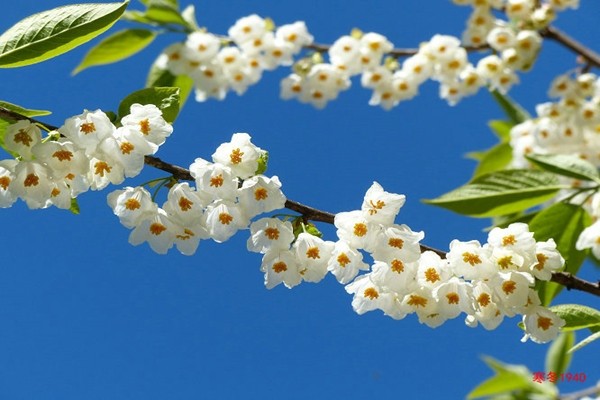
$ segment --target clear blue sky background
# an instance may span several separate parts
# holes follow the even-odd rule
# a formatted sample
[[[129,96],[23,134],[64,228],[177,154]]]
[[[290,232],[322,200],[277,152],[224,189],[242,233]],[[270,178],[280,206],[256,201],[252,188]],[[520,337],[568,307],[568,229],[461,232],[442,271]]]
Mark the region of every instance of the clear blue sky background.
[[[145,245],[133,247],[127,243],[128,233],[105,203],[109,190],[80,196],[81,216],[56,209],[30,211],[21,203],[2,211],[0,286],[0,399],[51,399],[354,398],[459,399],[492,373],[479,359],[485,354],[541,372],[547,346],[519,342],[521,332],[513,318],[493,332],[465,327],[461,317],[434,330],[419,324],[414,316],[396,322],[376,312],[359,317],[351,310],[351,298],[331,276],[319,284],[303,284],[291,291],[281,286],[269,291],[264,288],[259,255],[246,252],[247,230],[224,244],[202,242],[196,256],[185,257],[172,250],[166,257],[155,254]],[[269,174],[280,176],[287,197],[334,213],[359,208],[365,191],[375,179],[389,191],[407,194],[407,202],[396,221],[426,232],[425,243],[445,250],[452,238],[485,240],[486,220],[471,220],[420,203],[419,199],[435,197],[467,181],[475,164],[462,155],[494,144],[485,122],[503,115],[484,91],[452,108],[437,97],[437,84],[426,84],[417,98],[388,112],[367,105],[370,94],[357,83],[323,111],[279,99],[279,80],[289,72],[282,69],[268,74],[242,98],[230,93],[225,102],[187,103],[173,133],[157,156],[186,167],[197,157],[209,158],[217,146],[236,132],[249,132],[257,145],[271,152]],[[453,6],[450,1],[219,1],[195,1],[199,23],[221,34],[240,17],[253,13],[273,18],[278,25],[304,19],[317,41],[329,43],[355,27],[387,35],[397,47],[413,47],[437,33],[461,35],[470,8]],[[28,107],[53,110],[44,121],[57,125],[86,108],[115,110],[121,98],[143,86],[148,67],[163,47],[181,38],[173,35],[161,39],[133,59],[69,76],[90,45],[44,63],[24,68],[0,70],[1,99]],[[534,105],[547,100],[545,91],[552,77],[574,66],[574,56],[548,42],[534,69],[511,94],[531,111]],[[600,7],[593,1],[582,0],[581,10],[562,13],[556,24],[588,45],[597,46]],[[4,4],[0,32],[32,13],[65,4],[59,0],[23,1]],[[587,374],[589,383],[600,379],[597,343],[577,353],[569,372]],[[557,302],[580,302],[598,307],[598,298],[565,292]],[[145,174],[124,184],[134,185],[165,174],[148,168]],[[597,271],[587,264],[581,275],[597,280]],[[562,387],[571,392],[589,386],[573,383]],[[323,227],[329,239],[334,240],[332,228]],[[113,31],[126,25],[118,22]]]

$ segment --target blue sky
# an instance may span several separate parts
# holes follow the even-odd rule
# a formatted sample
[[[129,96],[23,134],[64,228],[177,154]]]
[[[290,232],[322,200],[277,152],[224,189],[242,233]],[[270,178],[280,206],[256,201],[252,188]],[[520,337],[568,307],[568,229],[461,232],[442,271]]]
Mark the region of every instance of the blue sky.
[[[331,276],[319,284],[303,284],[291,290],[279,286],[271,291],[264,289],[259,256],[246,251],[247,231],[222,244],[202,242],[195,256],[186,257],[173,250],[166,256],[154,254],[147,245],[133,247],[127,243],[128,233],[106,204],[107,190],[81,195],[79,217],[58,209],[29,211],[22,202],[3,210],[2,259],[0,281],[0,399],[67,399],[330,398],[461,398],[491,373],[479,358],[486,354],[506,362],[526,365],[533,371],[542,371],[546,346],[519,342],[521,335],[516,319],[507,320],[494,332],[467,328],[460,317],[434,330],[419,324],[414,316],[397,322],[378,313],[357,316],[351,309],[351,298]],[[388,112],[367,105],[370,94],[354,79],[352,88],[321,112],[300,103],[279,101],[279,80],[289,72],[281,69],[266,75],[241,98],[231,93],[224,102],[188,103],[174,126],[174,133],[156,156],[186,167],[197,157],[207,158],[235,132],[250,132],[254,143],[270,152],[269,175],[279,175],[287,197],[332,212],[349,211],[360,207],[364,193],[375,179],[388,191],[406,194],[407,202],[396,221],[425,232],[425,243],[444,250],[453,238],[485,240],[486,220],[469,219],[420,203],[420,199],[437,197],[467,181],[475,164],[462,155],[495,143],[486,121],[503,116],[484,91],[452,108],[438,98],[436,84],[426,84],[418,97]],[[330,43],[355,27],[384,34],[398,47],[414,47],[437,33],[460,35],[470,9],[452,5],[450,1],[402,1],[220,1],[195,1],[199,24],[222,35],[238,18],[253,13],[270,17],[279,25],[303,19],[318,42]],[[115,110],[123,96],[143,87],[148,67],[161,50],[181,36],[163,36],[140,54],[118,64],[90,69],[71,78],[70,74],[90,46],[86,45],[50,61],[24,68],[0,70],[2,100],[54,112],[43,121],[56,125],[85,109]],[[529,110],[546,99],[546,88],[553,77],[575,66],[573,55],[547,42],[533,71],[521,75],[522,83],[510,93]],[[556,25],[588,45],[596,43],[600,9],[590,1],[583,1],[579,11],[561,13]],[[4,6],[0,32],[32,13],[65,4],[57,0],[23,1]],[[577,353],[569,372],[586,374],[590,383],[600,378],[596,344]],[[575,293],[563,293],[556,303],[580,302],[598,307],[598,299]],[[166,174],[147,168],[143,175],[122,185],[135,185]],[[587,264],[581,274],[597,280],[597,271]],[[577,382],[563,387],[571,392],[588,386]],[[332,228],[320,225],[329,240],[334,240]],[[127,26],[119,22],[112,31]]]

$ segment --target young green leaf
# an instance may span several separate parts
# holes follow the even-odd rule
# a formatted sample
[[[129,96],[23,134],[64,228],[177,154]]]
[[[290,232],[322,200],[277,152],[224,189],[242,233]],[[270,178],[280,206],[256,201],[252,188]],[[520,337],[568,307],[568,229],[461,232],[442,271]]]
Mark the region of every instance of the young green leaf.
[[[496,101],[503,110],[511,122],[516,125],[525,121],[526,120],[531,118],[527,111],[512,99],[508,96],[502,94],[496,90],[490,91],[490,92]]]
[[[560,175],[583,180],[594,181],[600,183],[600,175],[596,167],[590,163],[574,155],[560,154],[534,154],[530,155],[526,155],[526,158],[533,163],[543,169]]]
[[[527,209],[550,199],[562,188],[555,175],[544,171],[526,170],[503,170],[480,176],[469,183],[439,197],[435,199],[423,201],[426,203],[442,207],[461,214],[477,217],[490,217],[514,213]]]
[[[564,331],[574,331],[589,328],[600,327],[600,311],[590,307],[576,304],[564,304],[550,307],[550,310],[557,314],[561,318],[565,320],[565,326],[561,329]]]
[[[179,111],[180,103],[179,88],[175,87],[154,87],[140,90],[132,93],[123,99],[119,105],[118,114],[119,121],[124,116],[130,113],[130,106],[135,103],[146,105],[147,104],[155,104],[163,113],[163,118],[168,122],[172,123],[176,118]]]
[[[547,385],[534,384],[532,380],[532,374],[524,365],[513,365],[503,363],[490,357],[484,357],[485,363],[497,374],[479,385],[468,394],[467,399],[472,399],[517,391],[528,393],[532,392],[552,394],[556,392],[555,388],[548,387]]]
[[[160,0],[153,0],[148,3],[148,7],[144,17],[160,24],[172,24],[181,25],[188,28],[188,23],[181,15],[176,1]]]
[[[71,198],[71,205],[69,209],[73,214],[78,215],[80,214],[80,208],[78,202],[76,198]]]
[[[558,250],[565,259],[566,263],[566,271],[576,275],[585,258],[585,252],[576,249],[575,244],[580,234],[587,226],[591,224],[591,218],[587,211],[580,206],[562,203],[557,203],[539,212],[529,223],[529,227],[537,241],[545,241],[551,238],[555,240],[557,245]],[[536,289],[543,305],[548,306],[560,291],[562,290],[563,286],[553,282],[547,281],[538,281],[536,284]]]
[[[512,122],[500,120],[493,120],[488,122],[488,125],[490,128],[502,142],[508,142],[510,139],[510,130],[515,124]]]
[[[196,19],[195,12],[195,6],[193,5],[189,5],[182,11],[181,15],[183,19],[187,22],[188,26],[195,30],[199,30],[199,26]]]
[[[188,75],[180,75],[176,76],[171,74],[168,70],[158,67],[156,60],[149,72],[146,83],[146,87],[180,87],[180,108],[182,108],[189,96],[194,86],[193,80]]]
[[[4,101],[0,101],[0,107],[26,117],[32,118],[38,116],[43,116],[50,115],[52,112],[45,110],[29,109]]]
[[[19,67],[44,61],[64,53],[90,40],[110,28],[120,17],[128,5],[128,1],[120,3],[110,3],[80,4],[64,6],[35,14],[24,19],[16,24],[0,36],[0,67]]]
[[[108,64],[122,60],[135,54],[147,47],[156,38],[156,32],[144,29],[125,29],[114,34],[106,38],[88,52],[82,61],[75,69],[72,74],[74,75],[83,70],[92,66]]]
[[[571,361],[572,355],[568,352],[575,342],[575,336],[574,332],[563,332],[553,341],[546,354],[545,367],[545,371],[552,371],[559,375],[567,371]]]
[[[501,143],[486,151],[479,153],[479,163],[474,171],[473,178],[476,178],[485,174],[505,169],[510,163],[512,159],[512,147],[507,143]]]

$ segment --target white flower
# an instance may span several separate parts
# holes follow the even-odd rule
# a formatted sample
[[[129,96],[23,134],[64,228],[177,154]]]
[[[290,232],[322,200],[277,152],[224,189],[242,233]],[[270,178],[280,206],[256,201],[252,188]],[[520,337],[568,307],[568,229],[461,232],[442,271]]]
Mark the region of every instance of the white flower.
[[[429,79],[433,71],[433,65],[434,65],[431,61],[425,54],[418,52],[418,53],[408,58],[403,62],[402,66],[402,70],[407,75],[405,76],[410,76],[412,81],[413,81],[418,85]]]
[[[358,249],[364,249],[368,250],[373,248],[376,243],[377,233],[380,227],[367,219],[362,211],[353,211],[349,212],[342,212],[335,215],[334,224],[337,229],[337,234],[338,238],[348,243],[352,247]]]
[[[265,20],[256,14],[251,15],[238,19],[234,25],[228,29],[228,36],[238,45],[249,41],[261,38],[267,33]]]
[[[221,63],[214,59],[213,60],[201,65],[192,71],[189,75],[193,79],[195,87],[195,99],[199,102],[203,102],[211,98],[222,100],[226,97],[228,86],[227,76],[225,75],[225,71]]]
[[[130,129],[125,127],[119,127],[116,131],[113,137],[109,137],[102,142],[99,147],[99,151],[119,164],[123,171],[125,177],[135,177],[141,172],[144,166],[144,155],[153,154],[158,147],[146,141]]]
[[[17,161],[13,160],[0,160],[0,207],[3,208],[11,207],[16,200],[17,196],[12,189],[11,184],[15,178],[14,174],[15,166],[17,165]]]
[[[583,230],[577,240],[576,245],[576,250],[582,250],[590,248],[592,249],[592,252],[595,257],[600,259],[600,220],[594,223]]]
[[[352,281],[356,276],[360,270],[369,270],[369,265],[363,262],[363,256],[358,250],[351,248],[345,241],[337,241],[334,246],[331,256],[328,261],[327,268],[336,278],[341,284],[346,284]]]
[[[462,242],[458,240],[453,240],[450,244],[450,250],[447,255],[450,267],[457,276],[462,276],[466,279],[475,280],[480,280],[489,278],[497,272],[497,267],[490,261],[491,252],[489,247],[484,247],[477,241]]]
[[[429,42],[421,47],[420,52],[429,56],[433,58],[434,60],[439,61],[439,60],[451,57],[456,49],[460,46],[460,40],[456,37],[444,35],[434,35]]]
[[[489,33],[485,41],[494,49],[501,52],[506,49],[511,48],[516,44],[516,36],[512,30],[506,27],[494,27]]]
[[[121,122],[124,127],[129,127],[135,132],[139,133],[145,140],[157,146],[161,146],[172,132],[173,128],[163,117],[162,111],[158,107],[153,104],[142,105],[137,103],[130,106],[130,113],[122,118]]]
[[[531,272],[537,279],[544,280],[550,280],[552,273],[563,268],[565,263],[564,259],[558,251],[556,247],[556,243],[552,238],[544,242],[536,242],[536,256],[537,262],[531,266]]]
[[[345,286],[345,290],[349,293],[354,295],[352,302],[352,306],[355,312],[360,315],[373,310],[378,309],[382,310],[390,315],[397,315],[398,319],[402,318],[394,308],[397,308],[395,296],[391,293],[385,291],[371,280],[369,274],[368,274],[357,277],[351,284]]]
[[[258,252],[264,254],[272,250],[288,250],[293,240],[295,239],[291,223],[288,221],[283,222],[275,218],[263,218],[253,222],[250,226],[250,231],[251,235],[247,242],[247,247],[249,251]]]
[[[450,278],[451,274],[448,265],[448,261],[432,251],[425,251],[418,261],[418,267],[416,279],[420,286],[424,288],[433,289],[445,282]]]
[[[405,196],[384,191],[381,185],[374,181],[372,185],[366,192],[361,208],[367,220],[386,225],[392,224],[401,207],[405,204]]]
[[[437,311],[443,315],[444,319],[451,319],[456,317],[462,312],[469,314],[473,312],[473,307],[471,302],[472,296],[472,285],[456,277],[453,277],[438,286],[433,290],[433,295],[436,299],[438,303]]]
[[[525,257],[531,254],[535,254],[535,245],[536,241],[533,237],[533,232],[530,232],[527,224],[523,223],[514,223],[505,228],[495,228],[490,231],[488,237],[488,242],[491,246],[503,248],[514,251]]]
[[[240,229],[246,228],[249,222],[247,216],[244,215],[243,212],[239,206],[228,200],[217,200],[208,206],[206,210],[206,224],[211,237],[215,241],[220,243],[226,241]]]
[[[158,206],[153,201],[149,192],[144,187],[126,187],[125,189],[114,191],[107,196],[108,205],[113,209],[114,214],[118,216],[122,224],[129,228],[133,228],[138,225],[144,220],[151,218],[156,215]]]
[[[239,201],[248,216],[252,217],[259,214],[284,208],[286,200],[285,196],[281,190],[281,184],[277,176],[270,178],[262,175],[258,175],[245,180],[239,190]]]
[[[325,241],[308,233],[302,232],[298,236],[292,247],[292,251],[294,251],[299,265],[298,267],[303,279],[308,282],[318,282],[323,279],[327,272],[327,266],[334,247],[334,242]]]
[[[26,202],[30,209],[44,208],[48,206],[47,202],[51,195],[53,184],[51,177],[52,172],[44,165],[37,161],[22,161],[15,165],[14,178],[10,187],[12,192]]]
[[[360,41],[353,37],[347,35],[341,37],[334,42],[328,51],[330,62],[337,67],[342,67],[347,74],[352,75],[359,73],[361,69],[360,60]]]
[[[221,44],[220,39],[208,32],[193,32],[187,36],[184,49],[184,54],[187,59],[198,62],[206,62],[213,59],[219,51]]]
[[[150,218],[142,220],[140,224],[136,226],[130,234],[129,239],[129,243],[136,246],[145,242],[148,242],[153,251],[159,254],[166,254],[173,245],[174,244],[176,228],[174,224],[169,218],[166,212],[161,209],[157,209],[155,214]]]
[[[34,124],[27,120],[22,120],[7,126],[4,138],[4,145],[7,150],[17,153],[25,160],[32,160],[32,148],[37,144],[41,142],[41,130]]]
[[[123,182],[125,178],[125,172],[123,167],[116,159],[112,158],[109,154],[96,152],[96,156],[92,157],[89,162],[89,170],[87,175],[87,179],[90,183],[90,188],[93,190],[99,190],[103,189],[111,183],[114,184],[119,184]]]
[[[162,208],[176,221],[184,227],[193,226],[203,221],[203,214],[204,208],[210,201],[205,194],[197,191],[186,182],[174,184],[169,190],[167,201],[164,203]]]
[[[502,322],[504,315],[497,305],[494,291],[483,281],[474,282],[473,289],[473,300],[474,312],[466,317],[465,322],[469,327],[476,327],[480,322],[486,330],[493,330]]]
[[[509,316],[513,316],[515,311],[519,312],[526,306],[529,293],[529,287],[534,285],[534,278],[528,273],[512,271],[508,272],[499,272],[498,277],[489,284],[494,287],[497,298],[505,313]]]
[[[222,199],[234,201],[236,199],[238,182],[234,176],[230,168],[219,163],[212,163],[198,157],[190,167],[190,173],[195,179],[197,190],[208,195],[213,199]]]
[[[311,44],[313,41],[313,37],[308,31],[304,21],[298,21],[291,24],[283,25],[277,28],[275,35],[276,39],[282,40],[286,42],[291,44],[294,53],[298,53],[302,48],[304,46]]]
[[[416,261],[421,257],[421,253],[419,241],[424,238],[424,232],[413,232],[407,225],[394,225],[385,227],[378,231],[374,247],[372,250],[374,260],[389,262],[394,259],[399,259],[405,262],[411,262]]]
[[[59,130],[60,133],[68,138],[78,147],[84,149],[87,155],[92,155],[100,143],[105,139],[112,136],[116,128],[111,122],[104,112],[100,110],[90,111],[85,110],[84,113],[67,119],[64,124]]]
[[[89,160],[84,151],[76,146],[71,142],[62,138],[57,141],[51,141],[41,142],[32,148],[32,154],[40,161],[46,164],[52,172],[52,176],[57,179],[65,178],[69,174],[80,175],[84,175],[88,172],[89,166]]]
[[[395,293],[399,296],[403,296],[419,288],[415,280],[417,271],[417,263],[405,263],[396,259],[388,263],[380,261],[375,261],[372,268],[371,279],[379,285]]]
[[[261,271],[265,272],[264,282],[267,289],[271,289],[276,286],[282,283],[288,288],[294,287],[302,282],[302,278],[298,269],[298,264],[294,254],[289,250],[274,250],[264,254],[261,266]]]
[[[263,152],[260,148],[254,145],[251,141],[251,137],[246,133],[234,133],[230,142],[221,144],[212,155],[213,161],[229,167],[236,176],[245,179],[255,175],[258,167],[258,161]]]
[[[528,311],[523,317],[523,325],[524,323],[526,333],[522,340],[525,341],[529,338],[536,343],[546,343],[554,339],[558,336],[560,329],[565,325],[565,321],[549,310],[543,307],[539,306]]]

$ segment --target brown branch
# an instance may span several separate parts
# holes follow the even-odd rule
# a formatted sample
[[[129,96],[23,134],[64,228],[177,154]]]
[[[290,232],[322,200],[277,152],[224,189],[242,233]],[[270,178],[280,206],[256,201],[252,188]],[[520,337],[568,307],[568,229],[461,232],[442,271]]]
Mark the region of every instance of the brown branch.
[[[386,54],[395,57],[403,57],[415,55],[420,50],[416,48],[395,48]],[[328,52],[331,46],[327,44],[322,44],[314,43],[309,45],[304,46],[305,49],[313,50],[322,53]],[[475,52],[485,50],[490,48],[487,44],[482,46],[463,46],[469,52]]]
[[[551,281],[560,284],[564,286],[569,290],[573,289],[587,292],[596,296],[600,296],[600,281],[594,283],[586,281],[576,277],[571,274],[567,272],[556,272],[552,274]]]
[[[579,55],[586,60],[587,64],[590,64],[600,69],[600,55],[571,37],[564,32],[553,26],[548,26],[548,27],[540,31],[540,34],[544,37],[556,41],[573,52]]]

